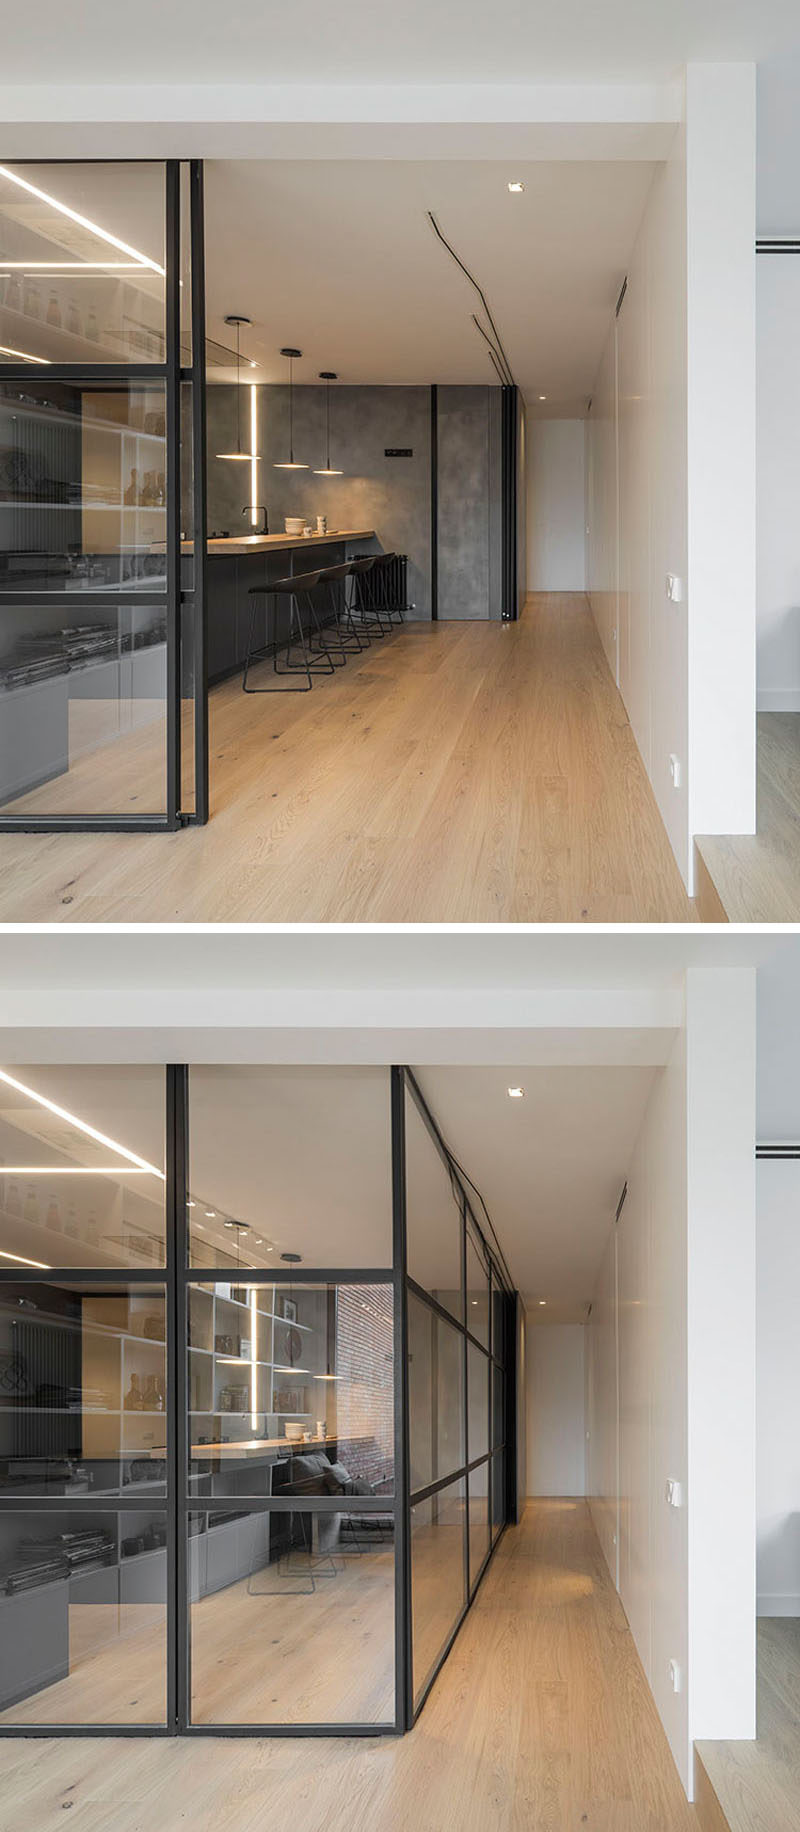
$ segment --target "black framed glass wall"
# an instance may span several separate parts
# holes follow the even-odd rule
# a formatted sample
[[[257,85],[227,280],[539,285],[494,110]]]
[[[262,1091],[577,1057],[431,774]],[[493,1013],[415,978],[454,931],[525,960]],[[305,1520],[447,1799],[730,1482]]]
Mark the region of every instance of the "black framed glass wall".
[[[412,1074],[403,1071],[408,1373],[409,1538],[410,1631],[409,1638],[409,1711],[416,1717],[453,1642],[507,1518],[505,1492],[508,1463],[504,1422],[510,1411],[507,1396],[506,1328],[510,1289],[475,1216],[465,1185]]]
[[[403,1069],[244,1068],[0,1068],[0,1619],[0,1731],[354,1734],[405,1730],[414,1719],[477,1587],[503,1523],[507,1455],[503,1278],[411,1075]],[[443,1244],[424,1249],[423,1208]],[[449,1210],[455,1215],[460,1267],[453,1275]]]
[[[205,543],[204,326],[201,165],[148,161],[0,165],[0,830],[78,828],[174,828],[183,820],[208,818],[204,618]],[[182,535],[192,550],[182,558]]]

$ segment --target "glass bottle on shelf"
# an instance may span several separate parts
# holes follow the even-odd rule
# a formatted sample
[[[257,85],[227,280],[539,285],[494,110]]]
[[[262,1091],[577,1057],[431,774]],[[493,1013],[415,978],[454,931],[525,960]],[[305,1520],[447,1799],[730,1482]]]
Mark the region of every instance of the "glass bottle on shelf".
[[[39,287],[30,282],[25,287],[24,306],[26,314],[30,317],[38,320],[41,315],[41,297]]]
[[[140,1378],[138,1374],[131,1373],[129,1390],[124,1399],[124,1410],[139,1411],[143,1409],[143,1397],[140,1386]]]
[[[130,470],[130,481],[124,492],[124,502],[126,506],[134,506],[138,503],[139,497],[139,490],[138,471],[135,467]]]

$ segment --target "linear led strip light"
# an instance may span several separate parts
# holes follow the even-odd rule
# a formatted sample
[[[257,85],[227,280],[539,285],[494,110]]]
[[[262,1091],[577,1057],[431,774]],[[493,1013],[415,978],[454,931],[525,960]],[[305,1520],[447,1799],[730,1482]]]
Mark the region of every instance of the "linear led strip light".
[[[79,1131],[123,1158],[139,1172],[150,1174],[165,1182],[165,1173],[135,1152],[115,1141],[80,1118],[21,1082],[4,1070],[0,1069],[0,1081],[74,1127]],[[52,1174],[47,1166],[40,1166],[40,1170],[48,1175]],[[117,1166],[114,1171],[118,1174],[123,1167]],[[96,1174],[115,1174],[102,1171]]]
[[[53,197],[6,166],[0,164],[0,178],[4,178],[38,199],[119,251],[123,254],[133,258],[136,262],[162,276],[165,271],[161,265],[89,219]]]
[[[45,366],[50,366],[50,360],[30,353],[23,352],[13,348],[0,345],[0,355],[16,358],[28,362]]]

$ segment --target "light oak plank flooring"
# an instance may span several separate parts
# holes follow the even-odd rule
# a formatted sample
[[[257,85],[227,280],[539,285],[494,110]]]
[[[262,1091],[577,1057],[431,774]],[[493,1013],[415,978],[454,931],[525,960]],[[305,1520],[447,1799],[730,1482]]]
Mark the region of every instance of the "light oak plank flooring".
[[[522,1527],[507,1530],[471,1611],[414,1730],[404,1739],[342,1740],[317,1739],[41,1741],[7,1740],[2,1747],[4,1782],[0,1794],[0,1832],[51,1832],[68,1824],[82,1832],[177,1832],[188,1825],[200,1832],[370,1832],[561,1832],[697,1832],[696,1814],[687,1805],[621,1608],[583,1501],[529,1502]]]
[[[800,1832],[800,1620],[791,1618],[760,1618],[757,1633],[757,1737],[755,1741],[701,1742],[695,1747],[730,1832]],[[716,1832],[713,1817],[709,1813],[708,1832]]]
[[[211,701],[212,819],[206,828],[169,835],[0,836],[0,921],[407,922],[688,921],[695,913],[685,893],[624,708],[609,671],[585,597],[554,593],[531,598],[519,624],[410,624],[304,694],[246,698],[236,678],[213,693]],[[159,732],[145,728],[117,742],[106,762],[104,795],[123,787],[122,804],[141,810],[154,803]],[[74,811],[83,773],[96,796],[101,757],[97,751],[76,764],[75,781],[27,796],[25,808],[54,808],[60,792]]]
[[[728,922],[800,923],[800,713],[782,712],[757,715],[757,833],[753,836],[700,836],[695,843]]]

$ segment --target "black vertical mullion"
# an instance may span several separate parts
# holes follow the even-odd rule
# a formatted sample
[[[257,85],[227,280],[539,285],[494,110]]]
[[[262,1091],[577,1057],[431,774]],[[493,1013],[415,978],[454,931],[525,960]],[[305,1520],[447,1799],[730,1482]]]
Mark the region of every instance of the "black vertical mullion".
[[[170,1064],[165,1070],[166,1086],[167,1354],[167,1509],[168,1531],[167,1564],[167,1675],[168,1725],[173,1732],[179,1728],[181,1683],[180,1630],[182,1599],[180,1576],[181,1550],[180,1468],[181,1404],[181,1342],[179,1310],[180,1278],[179,1244],[181,1216],[185,1214],[185,1179],[183,1141],[185,1108],[184,1086],[185,1069]]]
[[[469,1343],[466,1326],[467,1320],[467,1239],[466,1202],[462,1192],[461,1211],[461,1261],[462,1313],[464,1321],[463,1348],[463,1380],[464,1432],[463,1443],[465,1474],[464,1481],[464,1497],[465,1501],[463,1547],[465,1583],[465,1599],[468,1603],[470,1592],[470,1518],[469,1441]]]
[[[190,248],[192,304],[192,416],[193,468],[193,580],[194,598],[193,621],[195,798],[195,821],[205,825],[209,816],[208,675],[207,631],[207,475],[206,422],[204,180],[202,161],[195,160],[190,163]]]
[[[431,560],[431,621],[438,621],[438,386],[433,384],[430,391],[430,538]]]
[[[401,1733],[410,1728],[413,1718],[411,1611],[409,1410],[406,1191],[405,1079],[402,1068],[392,1067],[391,1072],[391,1117],[394,1301],[395,1321],[395,1691],[396,1728]]]
[[[176,1675],[176,1729],[185,1730],[190,1720],[188,1538],[189,1413],[188,1407],[187,1326],[188,1287],[186,1276],[187,1260],[187,1214],[189,1105],[188,1100],[188,1068],[182,1065],[168,1071],[173,1080],[172,1129],[174,1175],[173,1234],[174,1294],[172,1310],[175,1353],[173,1377],[174,1403],[174,1499],[175,1539],[173,1572],[176,1596],[173,1643]]]
[[[167,816],[170,827],[177,827],[181,788],[180,615],[180,323],[180,166],[178,161],[170,160],[166,162],[165,239],[166,407],[167,498],[166,507],[166,550],[167,596],[166,611],[167,659]]]

